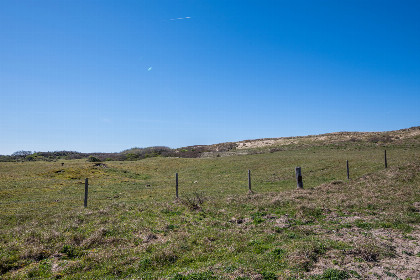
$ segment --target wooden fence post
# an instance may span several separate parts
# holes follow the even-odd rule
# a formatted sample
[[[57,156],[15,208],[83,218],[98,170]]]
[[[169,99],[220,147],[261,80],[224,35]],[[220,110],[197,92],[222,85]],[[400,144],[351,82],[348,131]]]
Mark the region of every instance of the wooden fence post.
[[[296,173],[297,187],[299,189],[303,189],[303,182],[302,178],[301,167],[296,167],[295,172]]]
[[[179,198],[178,195],[178,174],[177,172],[175,178],[176,176],[176,198],[178,199]]]
[[[388,167],[387,162],[387,154],[385,149],[384,154],[384,158],[385,168],[387,168]]]
[[[347,169],[347,179],[350,179],[349,166],[349,162],[347,159],[346,163]]]
[[[248,170],[248,185],[249,193],[252,193],[251,186],[251,170]]]
[[[84,201],[84,205],[85,209],[87,207],[88,195],[88,178],[86,178],[85,181],[85,194]]]

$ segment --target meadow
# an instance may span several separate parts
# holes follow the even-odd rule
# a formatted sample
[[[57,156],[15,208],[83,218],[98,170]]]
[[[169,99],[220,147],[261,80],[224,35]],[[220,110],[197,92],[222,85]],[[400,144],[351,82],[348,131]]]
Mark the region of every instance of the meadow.
[[[71,160],[19,162],[0,162],[0,279],[48,278],[56,279],[321,279],[420,279],[420,140],[418,136],[404,141],[385,143],[348,142],[341,144],[279,146],[266,150],[260,148],[250,149],[244,154],[198,158],[155,157],[136,161],[108,161],[93,163],[83,159]],[[296,190],[295,169],[302,166],[304,190]],[[83,207],[85,177],[89,179],[88,208]],[[175,199],[175,173],[179,173],[179,199]],[[252,193],[248,192],[247,170],[252,172]],[[384,168],[384,149],[388,154],[388,168]],[[346,176],[346,159],[350,166],[350,181]]]

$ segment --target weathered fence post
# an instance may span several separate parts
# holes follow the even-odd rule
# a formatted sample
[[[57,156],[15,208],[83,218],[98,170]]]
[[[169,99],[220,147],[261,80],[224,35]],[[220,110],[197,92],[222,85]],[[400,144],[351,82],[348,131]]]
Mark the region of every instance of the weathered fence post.
[[[176,176],[176,197],[178,200],[178,174],[177,172],[175,178]]]
[[[85,194],[84,201],[84,205],[85,209],[87,207],[88,195],[88,178],[86,178],[85,181]]]
[[[385,149],[384,154],[384,158],[385,168],[387,168],[387,154]]]
[[[302,178],[301,167],[296,167],[295,172],[296,172],[297,188],[299,189],[303,189],[303,182]]]
[[[347,169],[347,179],[350,179],[349,166],[349,162],[347,159],[346,163]]]
[[[248,170],[248,185],[249,193],[251,193],[252,192],[251,187],[251,170]]]

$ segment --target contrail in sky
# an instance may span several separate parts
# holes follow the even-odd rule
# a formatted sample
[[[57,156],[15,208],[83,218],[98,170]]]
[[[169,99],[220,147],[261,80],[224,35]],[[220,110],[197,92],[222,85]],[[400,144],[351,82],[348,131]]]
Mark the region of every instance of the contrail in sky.
[[[182,18],[175,18],[169,19],[172,21],[177,20],[190,19],[192,18],[190,17],[186,17]]]

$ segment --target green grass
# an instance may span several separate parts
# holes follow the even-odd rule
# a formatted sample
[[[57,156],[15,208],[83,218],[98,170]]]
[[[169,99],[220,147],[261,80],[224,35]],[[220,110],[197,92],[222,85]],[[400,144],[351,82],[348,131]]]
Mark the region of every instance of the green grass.
[[[0,163],[0,276],[5,279],[38,278],[59,278],[68,279],[91,278],[119,279],[126,278],[155,279],[251,279],[258,275],[264,279],[289,279],[306,277],[312,279],[347,279],[351,272],[331,269],[318,276],[305,276],[321,258],[328,258],[329,253],[335,253],[337,257],[348,253],[367,262],[371,259],[392,258],[393,252],[374,244],[364,247],[351,242],[333,240],[327,233],[353,229],[366,232],[376,229],[393,230],[406,234],[411,233],[420,222],[419,214],[412,203],[420,201],[420,145],[387,147],[389,169],[383,168],[383,147],[357,144],[343,146],[306,146],[270,153],[209,158],[151,158],[139,161],[106,162],[107,168],[82,160],[50,162]],[[297,165],[302,167],[305,190],[297,191],[294,170]],[[90,178],[88,208],[83,208],[84,178]],[[253,194],[248,194],[247,169],[251,169]],[[179,173],[179,200],[175,199],[175,172]],[[346,180],[346,159],[350,162],[351,181]],[[347,221],[341,220],[354,215],[362,218]]]
[[[314,280],[342,280],[350,278],[350,273],[346,271],[333,269],[329,269],[325,271],[324,272],[324,273],[320,275],[313,276],[309,279]]]

